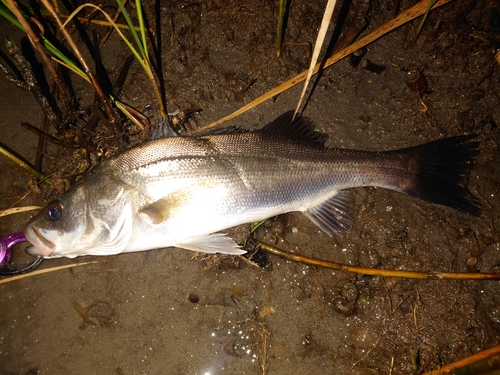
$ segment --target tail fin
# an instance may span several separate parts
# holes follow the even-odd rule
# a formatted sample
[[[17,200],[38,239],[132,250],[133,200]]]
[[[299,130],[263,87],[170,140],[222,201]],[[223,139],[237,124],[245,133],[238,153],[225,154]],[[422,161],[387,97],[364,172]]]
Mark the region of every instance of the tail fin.
[[[413,197],[430,202],[445,205],[478,216],[481,212],[479,200],[466,188],[467,179],[475,158],[480,152],[478,148],[480,142],[468,142],[477,136],[475,135],[466,135],[447,138],[403,150],[406,155],[411,155],[418,165],[416,177],[411,185],[405,188],[404,192]]]

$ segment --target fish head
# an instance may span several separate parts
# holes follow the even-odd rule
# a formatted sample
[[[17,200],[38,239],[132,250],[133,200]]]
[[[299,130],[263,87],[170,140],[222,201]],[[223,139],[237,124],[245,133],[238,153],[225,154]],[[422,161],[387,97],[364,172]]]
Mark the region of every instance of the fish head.
[[[109,255],[121,252],[130,238],[132,230],[132,219],[130,196],[127,186],[118,179],[111,173],[94,173],[82,179],[59,198],[52,201],[35,216],[27,225],[24,232],[27,240],[33,245],[26,250],[30,254],[43,256],[47,258],[67,257],[72,258],[83,255]]]

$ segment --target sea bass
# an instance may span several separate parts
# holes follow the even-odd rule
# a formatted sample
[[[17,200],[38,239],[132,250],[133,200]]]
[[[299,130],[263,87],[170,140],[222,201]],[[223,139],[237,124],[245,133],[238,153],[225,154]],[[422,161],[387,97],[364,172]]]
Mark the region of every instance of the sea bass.
[[[88,255],[108,255],[175,246],[190,250],[211,253],[243,254],[243,250],[230,238],[218,232],[236,225],[254,222],[292,211],[301,211],[326,234],[348,231],[351,224],[349,216],[349,188],[373,186],[394,190],[423,200],[452,207],[477,216],[480,212],[479,203],[464,184],[478,151],[479,142],[472,141],[474,135],[457,136],[406,149],[382,152],[328,148],[324,146],[325,137],[314,129],[313,123],[303,116],[292,121],[293,112],[287,112],[258,132],[232,132],[194,137],[181,136],[153,140],[102,162],[83,177],[62,196],[52,202],[30,221],[25,230],[26,237],[32,245],[27,252],[49,258]]]

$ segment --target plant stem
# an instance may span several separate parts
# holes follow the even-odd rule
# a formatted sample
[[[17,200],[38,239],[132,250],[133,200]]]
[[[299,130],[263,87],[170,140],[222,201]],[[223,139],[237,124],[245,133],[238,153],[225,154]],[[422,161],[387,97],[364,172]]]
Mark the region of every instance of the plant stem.
[[[416,31],[415,35],[410,43],[410,47],[414,45],[421,31],[429,13],[435,2],[435,0],[430,0],[428,6]]]
[[[34,47],[38,52],[42,60],[44,65],[51,75],[56,83],[60,91],[61,95],[64,99],[66,101],[69,96],[65,87],[61,80],[59,78],[57,73],[55,69],[52,65],[49,58],[45,52],[36,33],[34,32],[29,23],[22,14],[14,1],[15,0],[6,0],[8,5],[10,9],[22,26],[27,34],[30,41]]]
[[[120,138],[121,133],[120,120],[111,105],[111,101],[100,85],[96,76],[95,76],[83,55],[71,36],[64,27],[62,22],[52,5],[48,0],[41,0],[45,8],[46,8],[65,38],[84,70],[88,77],[90,82],[99,98],[110,123],[115,134],[120,143],[121,137]]]
[[[60,118],[51,106],[48,100],[43,93],[38,83],[30,65],[16,45],[10,38],[6,38],[5,43],[12,61],[21,74],[23,81],[17,84],[17,79],[12,76],[3,66],[2,68],[10,81],[20,87],[22,87],[32,93],[39,104],[45,115],[52,123],[59,133],[62,129],[62,122]]]
[[[39,172],[21,159],[13,154],[11,152],[0,146],[0,154],[5,156],[10,160],[12,161],[25,170],[34,176],[39,180],[42,180],[46,177],[41,173]]]
[[[441,279],[464,280],[500,280],[500,273],[460,273],[438,272],[434,271],[430,272],[421,272],[400,270],[382,269],[352,266],[331,262],[285,251],[261,242],[257,241],[258,246],[265,251],[285,258],[286,259],[309,265],[338,270],[358,274],[378,276],[389,277],[395,277],[415,279]]]

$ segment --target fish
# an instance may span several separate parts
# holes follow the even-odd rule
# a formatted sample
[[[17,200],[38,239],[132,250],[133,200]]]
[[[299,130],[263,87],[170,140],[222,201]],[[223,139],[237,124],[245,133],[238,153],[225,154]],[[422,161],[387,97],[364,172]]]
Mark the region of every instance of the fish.
[[[309,118],[302,116],[295,118],[290,110],[260,130],[247,132],[236,129],[195,136],[180,136],[151,140],[104,161],[93,168],[60,197],[51,202],[29,221],[24,232],[31,245],[26,251],[49,258],[91,255],[101,256],[172,247],[207,253],[241,254],[246,253],[235,241],[221,232],[230,227],[259,221],[289,212],[302,212],[323,231],[329,235],[348,232],[353,224],[350,213],[352,188],[372,186],[393,190],[424,201],[451,207],[472,215],[481,215],[480,201],[466,187],[469,173],[479,152],[479,143],[474,135],[459,135],[404,149],[384,151],[368,151],[325,147],[326,136],[315,130],[315,125]]]

